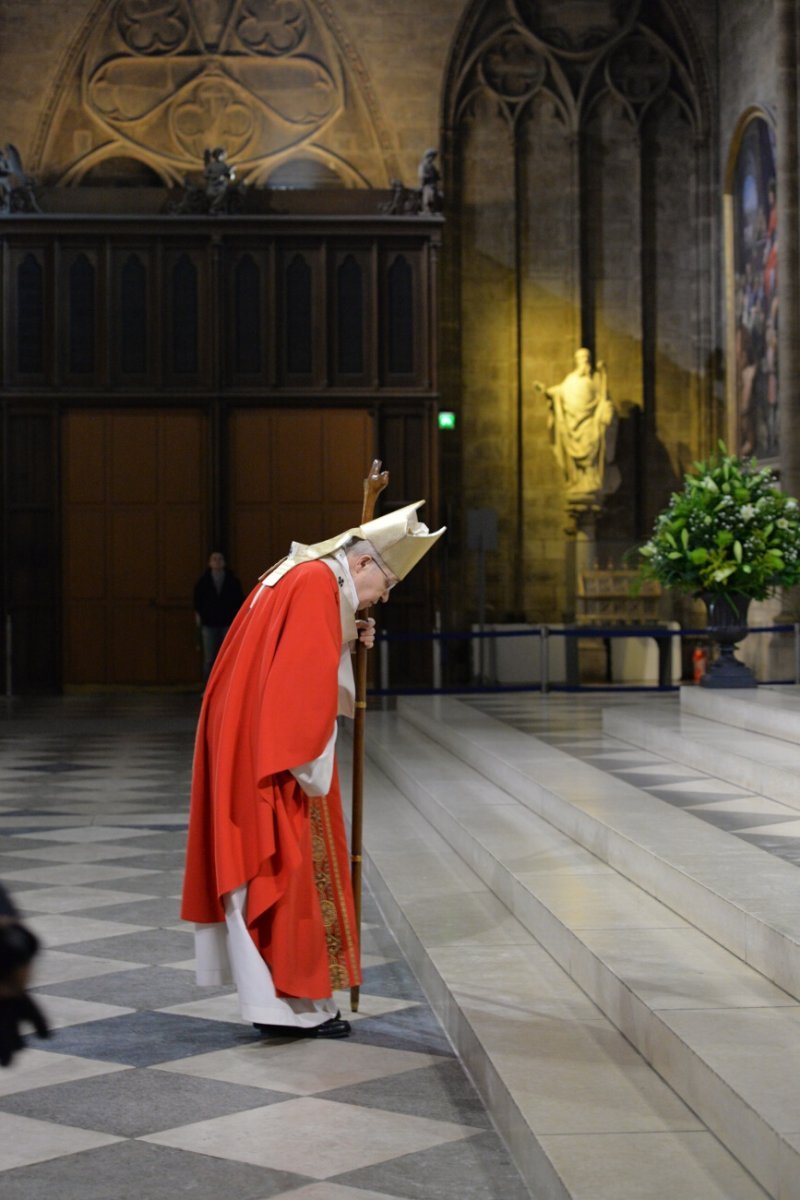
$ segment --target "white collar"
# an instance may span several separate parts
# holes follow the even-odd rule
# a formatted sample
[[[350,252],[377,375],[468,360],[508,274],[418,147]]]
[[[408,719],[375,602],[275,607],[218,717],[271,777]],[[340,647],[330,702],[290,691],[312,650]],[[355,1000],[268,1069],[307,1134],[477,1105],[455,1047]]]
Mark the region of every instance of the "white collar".
[[[358,612],[359,606],[359,598],[353,577],[350,568],[348,557],[344,550],[337,550],[331,557],[342,567],[343,583],[340,583],[340,587],[354,613]]]

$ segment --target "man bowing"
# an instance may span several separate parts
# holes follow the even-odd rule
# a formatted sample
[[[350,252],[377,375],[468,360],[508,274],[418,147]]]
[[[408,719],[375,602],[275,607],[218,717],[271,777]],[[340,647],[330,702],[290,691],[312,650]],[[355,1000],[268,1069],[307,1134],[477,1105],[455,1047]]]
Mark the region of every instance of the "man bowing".
[[[372,646],[375,624],[355,621],[357,611],[388,600],[391,589],[404,578],[445,530],[432,533],[416,517],[421,500],[316,545],[292,544],[289,555],[263,577],[237,615],[213,667],[204,696],[196,738],[182,918],[196,923],[196,966],[199,985],[220,985],[234,979],[242,1017],[267,1035],[344,1037],[351,1026],[338,1015],[332,993],[360,983],[358,943],[335,755],[338,714],[353,717],[355,695],[350,651],[357,638]]]

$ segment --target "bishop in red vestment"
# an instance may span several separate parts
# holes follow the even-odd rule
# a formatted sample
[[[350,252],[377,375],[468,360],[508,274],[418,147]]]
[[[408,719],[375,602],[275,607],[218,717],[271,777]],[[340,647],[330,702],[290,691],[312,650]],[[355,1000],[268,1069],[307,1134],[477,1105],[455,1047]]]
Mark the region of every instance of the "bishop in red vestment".
[[[356,637],[373,644],[374,624],[356,622],[356,611],[388,598],[389,592],[444,531],[432,534],[415,519],[416,503],[316,546],[293,545],[290,555],[257,585],[233,622],[207,683],[197,731],[182,916],[196,924],[197,973],[200,984],[221,983],[234,976],[243,1017],[265,1031],[307,1036],[345,1036],[350,1025],[337,1014],[332,992],[360,984],[358,938],[351,891],[348,853],[334,753],[338,714],[352,716],[354,692],[349,650]]]

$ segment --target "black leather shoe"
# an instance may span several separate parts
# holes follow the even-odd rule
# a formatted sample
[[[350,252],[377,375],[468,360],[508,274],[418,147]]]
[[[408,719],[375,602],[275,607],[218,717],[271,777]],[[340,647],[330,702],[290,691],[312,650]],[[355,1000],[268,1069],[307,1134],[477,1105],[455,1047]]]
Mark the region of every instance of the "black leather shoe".
[[[351,1024],[337,1015],[316,1026],[308,1027],[254,1023],[254,1027],[264,1036],[276,1038],[342,1038],[348,1036],[351,1031]]]

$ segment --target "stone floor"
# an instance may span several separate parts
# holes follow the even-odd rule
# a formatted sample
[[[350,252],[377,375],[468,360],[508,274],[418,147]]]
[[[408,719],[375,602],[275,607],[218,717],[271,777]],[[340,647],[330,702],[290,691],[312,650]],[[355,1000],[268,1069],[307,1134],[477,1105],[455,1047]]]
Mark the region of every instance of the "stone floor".
[[[381,1200],[432,1197],[448,1200],[524,1200],[529,1194],[370,896],[365,896],[364,987],[352,1038],[338,1042],[265,1042],[240,1021],[229,989],[196,989],[192,968],[192,935],[178,918],[196,696],[115,695],[0,702],[0,876],[47,949],[38,962],[35,985],[53,1029],[51,1040],[32,1041],[10,1069],[0,1071],[0,1194],[4,1200],[170,1200],[185,1193],[197,1200],[268,1200]]]

